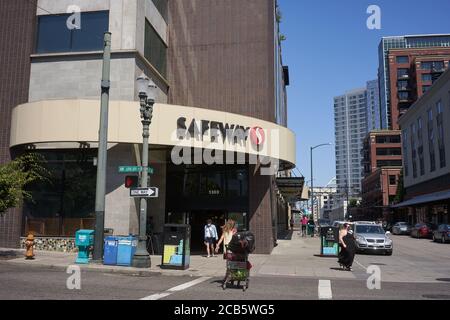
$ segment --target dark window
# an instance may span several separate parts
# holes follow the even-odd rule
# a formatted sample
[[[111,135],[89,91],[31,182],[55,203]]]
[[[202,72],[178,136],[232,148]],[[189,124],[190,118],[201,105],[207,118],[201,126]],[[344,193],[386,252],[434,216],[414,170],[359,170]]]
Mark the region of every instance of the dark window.
[[[407,56],[397,56],[396,60],[398,64],[402,64],[409,63],[409,57]]]
[[[99,11],[95,12],[81,12],[81,29],[76,29],[68,30],[66,23],[71,14],[51,15],[38,16],[38,29],[36,51],[38,53],[73,52],[86,51],[94,51],[103,50],[103,43],[104,33],[108,31],[109,25],[109,11]]]
[[[407,90],[408,88],[408,81],[406,80],[399,80],[397,85],[399,90]]]
[[[407,178],[409,175],[409,165],[408,160],[409,156],[408,151],[408,129],[406,128],[404,129],[403,130],[403,151],[404,169],[404,173]]]
[[[398,97],[400,101],[404,101],[409,100],[409,93],[404,91],[400,92],[398,92]]]
[[[145,57],[164,77],[166,76],[167,60],[167,47],[156,31],[146,19],[145,32],[145,44],[144,53]]]
[[[433,172],[436,170],[435,146],[434,126],[433,125],[434,118],[433,115],[433,111],[431,108],[427,111],[428,119],[427,127],[428,131],[428,137],[430,165],[430,171]]]
[[[399,79],[403,78],[407,78],[409,75],[409,69],[403,68],[399,68],[397,71],[397,76]]]
[[[377,148],[376,150],[376,154],[379,156],[400,156],[401,154],[401,148]]]
[[[439,156],[440,168],[444,168],[446,165],[445,144],[444,129],[443,122],[443,118],[442,101],[438,101],[436,104],[437,114],[437,126],[438,136]]]
[[[413,177],[416,178],[417,178],[417,159],[416,140],[416,126],[414,122],[411,126],[411,145],[412,157],[412,161]]]
[[[166,22],[168,21],[168,0],[152,0],[152,1],[159,12]]]
[[[430,90],[431,86],[429,85],[424,85],[422,88],[422,92],[423,94]]]
[[[396,176],[394,175],[389,175],[389,184],[392,185],[396,185],[397,181],[396,183]]]
[[[432,75],[428,73],[429,74],[422,74],[422,81],[426,82],[434,80],[432,79]]]
[[[377,136],[376,138],[376,142],[377,144],[394,143],[400,143],[401,141],[401,139],[399,135],[395,135],[397,136]]]
[[[402,160],[378,160],[377,162],[377,166],[378,168],[383,167],[389,167],[393,166],[397,167],[398,166],[402,166]]]
[[[433,62],[422,62],[421,65],[421,69],[424,70],[431,70],[433,65]]]

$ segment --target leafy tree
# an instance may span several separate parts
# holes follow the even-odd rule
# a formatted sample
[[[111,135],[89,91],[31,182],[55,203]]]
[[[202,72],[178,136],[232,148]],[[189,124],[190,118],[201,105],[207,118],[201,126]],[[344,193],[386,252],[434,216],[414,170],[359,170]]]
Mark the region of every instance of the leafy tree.
[[[6,164],[0,166],[0,215],[3,215],[7,210],[18,206],[23,199],[32,201],[32,197],[30,192],[26,191],[26,187],[31,183],[48,179],[49,173],[42,165],[43,161],[43,157],[35,153],[27,153]]]
[[[399,203],[403,201],[404,199],[405,194],[404,183],[403,170],[402,170],[399,176],[398,180],[397,191],[395,199],[394,198],[395,203]]]

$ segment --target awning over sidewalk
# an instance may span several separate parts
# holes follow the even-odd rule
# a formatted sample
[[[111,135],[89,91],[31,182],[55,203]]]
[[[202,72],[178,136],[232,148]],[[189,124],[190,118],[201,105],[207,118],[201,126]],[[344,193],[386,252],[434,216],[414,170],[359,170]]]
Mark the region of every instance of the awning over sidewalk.
[[[285,178],[277,178],[276,180],[277,186],[280,192],[285,199],[289,202],[294,202],[307,200],[308,198],[304,199],[304,177],[289,177]]]
[[[415,197],[411,199],[393,206],[391,207],[394,208],[398,208],[411,206],[428,203],[436,202],[445,200],[450,199],[450,190],[445,190],[447,191],[443,191],[425,195]]]

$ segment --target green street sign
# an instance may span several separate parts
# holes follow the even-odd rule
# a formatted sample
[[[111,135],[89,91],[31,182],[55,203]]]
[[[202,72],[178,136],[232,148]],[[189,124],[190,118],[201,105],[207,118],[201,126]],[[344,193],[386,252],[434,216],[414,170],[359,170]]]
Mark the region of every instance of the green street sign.
[[[123,174],[132,173],[140,173],[143,171],[143,167],[137,166],[120,166],[119,169],[119,173],[125,173]],[[153,174],[154,173],[154,169],[150,167],[148,167],[148,172],[149,174]]]

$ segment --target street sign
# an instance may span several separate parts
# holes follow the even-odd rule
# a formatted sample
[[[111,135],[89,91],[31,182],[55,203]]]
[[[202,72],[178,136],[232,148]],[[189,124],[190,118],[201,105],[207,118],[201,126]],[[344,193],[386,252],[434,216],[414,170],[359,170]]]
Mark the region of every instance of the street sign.
[[[159,194],[159,189],[155,187],[150,187],[148,188],[134,188],[130,189],[130,197],[149,198],[158,198]]]
[[[119,173],[126,173],[124,174],[131,173],[140,173],[143,171],[143,167],[139,166],[120,166],[119,169]],[[154,173],[154,169],[150,167],[148,167],[148,172],[149,174],[153,174]]]

